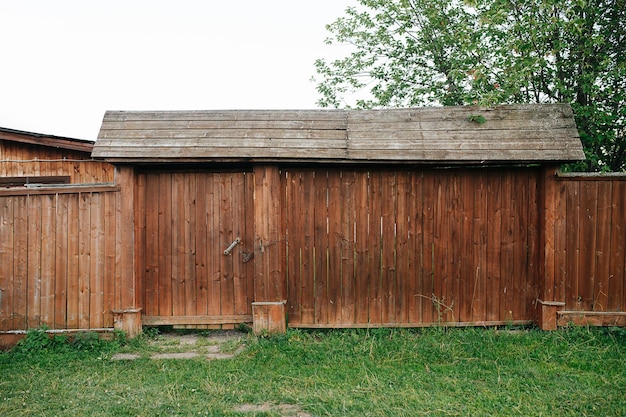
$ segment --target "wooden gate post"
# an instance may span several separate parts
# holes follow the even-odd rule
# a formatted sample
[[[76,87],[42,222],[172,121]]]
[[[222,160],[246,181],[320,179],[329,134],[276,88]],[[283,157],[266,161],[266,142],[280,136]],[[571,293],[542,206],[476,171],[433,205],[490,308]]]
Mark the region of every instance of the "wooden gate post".
[[[283,271],[284,255],[284,238],[281,232],[282,217],[281,204],[283,199],[279,189],[281,180],[278,167],[270,165],[255,165],[254,170],[254,240],[254,304],[261,303],[280,303],[286,299],[285,280]],[[253,320],[258,321],[252,325],[255,331],[273,333],[285,331],[284,313],[280,321],[270,320],[259,322],[262,315],[257,316],[253,314]]]
[[[557,228],[556,230],[557,206],[557,193],[556,178],[557,168],[553,166],[544,167],[540,182],[541,186],[540,223],[539,237],[540,263],[540,295],[536,305],[538,309],[538,325],[543,330],[557,330],[557,312],[563,309],[564,301],[556,298],[565,293],[563,289],[557,287],[564,284],[556,280],[556,262],[555,257]]]

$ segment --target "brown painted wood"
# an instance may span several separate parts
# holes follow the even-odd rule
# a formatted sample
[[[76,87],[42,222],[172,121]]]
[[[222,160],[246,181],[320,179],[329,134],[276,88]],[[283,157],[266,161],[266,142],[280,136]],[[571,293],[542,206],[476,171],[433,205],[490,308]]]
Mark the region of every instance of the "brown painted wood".
[[[608,311],[609,282],[610,270],[611,218],[612,183],[606,181],[598,182],[597,207],[596,213],[597,219],[595,223],[596,235],[595,260],[595,279],[593,283],[592,296],[592,304],[591,306],[593,311]]]
[[[356,208],[355,219],[356,223],[355,228],[355,290],[354,294],[355,298],[355,322],[359,324],[367,324],[369,320],[370,290],[370,277],[372,273],[370,266],[370,258],[372,254],[370,247],[369,222],[368,224],[369,208],[369,172],[363,171],[359,171],[355,173],[355,198]]]
[[[611,242],[610,271],[608,287],[608,311],[626,311],[626,210],[622,208],[626,207],[626,181],[614,181],[611,205]]]
[[[15,280],[14,273],[14,241],[15,237],[14,232],[14,197],[0,197],[0,330],[10,330],[13,326],[12,314],[14,309],[14,284]]]

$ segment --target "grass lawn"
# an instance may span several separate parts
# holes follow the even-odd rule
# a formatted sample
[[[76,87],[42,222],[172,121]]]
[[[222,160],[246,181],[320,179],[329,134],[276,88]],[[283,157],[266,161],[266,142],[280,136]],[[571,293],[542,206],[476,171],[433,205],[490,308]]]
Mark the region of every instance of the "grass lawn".
[[[101,342],[87,338],[71,346],[60,340],[39,348],[36,336],[15,351],[0,354],[0,416],[380,416],[626,416],[626,329],[571,328],[550,332],[528,329],[509,330],[432,328],[419,330],[380,329],[370,330],[304,331],[290,330],[286,335],[269,338],[243,337],[244,347],[235,359],[209,361],[202,357],[183,360],[154,360],[145,356],[152,348],[146,336],[125,344],[118,342]],[[141,352],[143,357],[135,360],[113,361],[110,356],[118,352]]]

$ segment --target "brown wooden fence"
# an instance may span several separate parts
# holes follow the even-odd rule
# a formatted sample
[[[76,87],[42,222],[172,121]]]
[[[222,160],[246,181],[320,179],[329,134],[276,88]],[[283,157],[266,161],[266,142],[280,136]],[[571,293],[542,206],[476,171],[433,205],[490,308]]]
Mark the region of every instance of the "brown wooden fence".
[[[538,216],[537,196],[538,170],[453,169],[391,170],[285,169],[283,173],[286,203],[287,273],[289,325],[307,327],[345,327],[375,325],[422,325],[440,322],[483,323],[531,321],[537,316],[534,303],[539,294],[537,230]]]
[[[120,298],[121,286],[116,284],[119,279],[119,247],[120,193],[116,187],[85,188],[71,187],[57,190],[14,190],[0,194],[0,324],[0,330],[18,330],[38,327],[44,325],[52,329],[113,328],[112,312]]]
[[[140,306],[155,324],[173,324],[177,319],[192,316],[187,322],[214,323],[250,317],[249,301],[286,299],[290,327],[422,326],[435,323],[482,324],[529,322],[537,319],[537,300],[550,294],[549,302],[561,305],[563,324],[569,311],[626,313],[626,181],[624,177],[553,177],[540,168],[345,168],[282,166],[277,182],[262,169],[251,172],[138,172],[120,168],[117,186],[6,190],[0,193],[0,331],[27,329],[45,324],[54,329],[113,327],[112,310]],[[229,256],[222,252],[238,236],[242,241]],[[554,219],[543,216],[546,206],[553,208]]]
[[[555,299],[565,303],[564,310],[571,312],[626,312],[626,176],[571,175],[558,177],[557,182],[555,232]]]

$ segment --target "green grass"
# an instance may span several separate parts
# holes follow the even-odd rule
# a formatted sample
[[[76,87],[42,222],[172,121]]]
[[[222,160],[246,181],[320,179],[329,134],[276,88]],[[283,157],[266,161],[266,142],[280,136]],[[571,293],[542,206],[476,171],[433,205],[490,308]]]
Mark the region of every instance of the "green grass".
[[[123,341],[97,343],[90,339],[82,346],[59,343],[45,348],[20,349],[0,355],[0,416],[282,416],[280,407],[264,411],[236,412],[241,404],[294,404],[301,412],[319,416],[626,416],[626,330],[573,328],[550,332],[534,330],[456,329],[435,328],[419,330],[395,330],[289,331],[286,335],[265,339],[250,336],[244,340],[247,348],[234,360],[208,361],[204,359],[111,361],[110,356],[117,351],[145,351],[151,349],[145,339],[138,339],[124,346]]]

